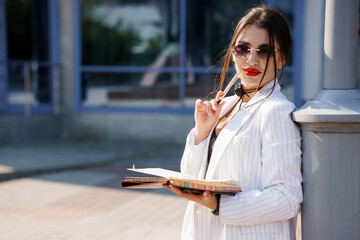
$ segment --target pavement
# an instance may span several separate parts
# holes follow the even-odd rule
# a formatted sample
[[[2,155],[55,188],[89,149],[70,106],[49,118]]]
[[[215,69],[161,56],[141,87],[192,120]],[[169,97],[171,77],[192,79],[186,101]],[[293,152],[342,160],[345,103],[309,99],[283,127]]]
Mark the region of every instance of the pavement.
[[[44,143],[32,143],[13,145],[0,145],[0,240],[35,239],[43,240],[54,239],[119,239],[123,240],[144,239],[180,239],[182,221],[187,202],[164,189],[142,191],[121,189],[120,183],[127,176],[137,174],[125,169],[134,165],[139,168],[144,167],[160,167],[178,171],[182,152],[183,146],[167,144],[145,143],[141,144],[127,143],[114,144],[96,143],[48,142]]]
[[[128,176],[134,176],[138,174],[125,169],[134,165],[138,168],[149,167],[159,167],[179,171],[180,161],[184,146],[167,143],[146,142],[139,144],[133,142],[113,143],[73,142],[50,141],[39,143],[35,142],[11,145],[7,144],[0,144],[0,240],[33,239],[37,240],[68,239],[82,240],[109,239],[132,240],[136,239],[153,240],[171,240],[180,239],[182,223],[187,201],[179,198],[172,193],[165,189],[145,190],[130,190],[121,188],[120,182]],[[298,240],[300,240],[300,221],[298,221]]]

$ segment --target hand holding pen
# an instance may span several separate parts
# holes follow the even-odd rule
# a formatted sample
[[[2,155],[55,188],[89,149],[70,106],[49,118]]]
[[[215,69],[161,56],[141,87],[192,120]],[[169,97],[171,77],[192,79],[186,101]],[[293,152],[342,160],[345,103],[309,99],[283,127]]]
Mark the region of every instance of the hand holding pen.
[[[216,98],[209,101],[203,101],[200,99],[197,100],[195,106],[195,146],[206,138],[207,138],[211,130],[218,120],[223,106],[226,103],[223,100],[226,94],[227,94],[231,87],[236,81],[238,77],[238,74],[236,74],[226,88],[224,92],[220,90],[217,94]]]

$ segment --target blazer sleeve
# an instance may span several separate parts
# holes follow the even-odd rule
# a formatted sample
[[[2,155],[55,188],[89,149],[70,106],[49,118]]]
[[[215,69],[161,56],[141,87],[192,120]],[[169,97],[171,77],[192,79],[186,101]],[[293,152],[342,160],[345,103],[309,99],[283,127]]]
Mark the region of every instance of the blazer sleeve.
[[[262,147],[261,152],[262,169],[261,180],[263,188],[239,193],[234,196],[222,196],[220,203],[220,222],[230,224],[257,224],[284,220],[292,218],[296,216],[303,198],[301,184],[302,180],[301,169],[301,140],[299,128],[291,119],[291,113],[295,108],[292,103],[285,101],[268,101],[261,106],[259,115],[260,119],[260,130]]]
[[[206,148],[208,139],[206,139],[197,145],[194,144],[195,140],[194,129],[192,129],[188,135],[186,141],[185,147],[181,161],[181,173],[197,178],[201,167],[202,161],[204,154],[208,154]]]

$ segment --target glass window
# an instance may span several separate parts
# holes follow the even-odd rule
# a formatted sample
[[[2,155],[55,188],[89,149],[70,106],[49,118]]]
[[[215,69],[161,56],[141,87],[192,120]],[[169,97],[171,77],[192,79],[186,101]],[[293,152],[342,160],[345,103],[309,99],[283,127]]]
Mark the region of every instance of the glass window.
[[[293,42],[294,40],[294,31],[293,33],[294,25],[294,16],[293,12],[294,6],[294,2],[292,1],[283,0],[279,0],[277,1],[272,1],[271,4],[272,7],[275,8],[280,11],[288,24],[290,28],[292,39],[293,37]],[[286,65],[291,66],[293,65],[293,57],[291,53],[290,55]],[[292,43],[294,46],[294,42]]]
[[[82,0],[81,20],[82,26],[82,65],[133,65],[137,66],[152,65],[157,67],[172,66],[178,66],[179,46],[179,13],[178,1],[160,1],[144,0],[124,1]]]
[[[217,66],[221,58],[225,55],[225,51],[232,38],[233,31],[237,23],[247,10],[256,5],[262,4],[257,0],[249,1],[235,1],[227,0],[223,1],[209,0],[204,5],[204,1],[187,1],[186,55],[186,64],[189,70],[186,81],[186,106],[193,106],[195,99],[207,96],[204,91],[208,93],[214,90],[216,82],[216,73],[208,74],[207,71],[212,69]],[[293,2],[285,1],[277,2],[270,5],[282,12],[290,27],[291,30],[293,26]],[[284,75],[282,81],[282,88],[289,99],[293,100],[292,75],[288,70]],[[196,72],[191,72],[192,67],[205,66]],[[229,73],[226,81],[230,81],[234,73]],[[291,55],[287,64],[291,67],[292,63]],[[234,92],[230,89],[230,93]]]
[[[187,10],[186,14],[187,18],[186,31],[187,36],[186,41],[186,50],[187,64],[193,66],[210,66],[219,61],[231,40],[233,31],[239,19],[244,15],[246,10],[261,2],[256,0],[248,1],[240,1],[224,0],[222,1],[212,0],[206,1],[187,1]]]
[[[216,83],[216,73],[200,73],[188,72],[186,78],[186,92],[185,105],[190,108],[194,107],[194,102],[195,104],[196,99],[210,99],[215,96],[212,93],[215,87]]]
[[[285,71],[280,81],[281,91],[290,101],[294,101],[294,92],[293,79],[293,75],[291,72],[287,71]]]
[[[80,73],[80,106],[101,106],[144,107],[158,108],[162,107],[193,108],[196,98],[209,98],[216,84],[216,74],[220,71],[218,64],[223,56],[232,36],[235,27],[238,21],[250,7],[261,4],[260,0],[219,1],[215,0],[190,1],[182,0],[81,0],[81,10],[80,14],[81,28],[81,65],[86,68]],[[291,28],[293,24],[292,15],[293,3],[282,2],[274,6],[283,12]],[[283,87],[291,86],[292,74],[290,68],[285,75]],[[235,70],[230,67],[228,82],[232,79]]]
[[[10,63],[10,65],[8,68],[8,89],[7,100],[8,104],[12,105],[25,104],[29,104],[35,106],[44,103],[51,103],[50,89],[50,85],[49,78],[50,80],[49,68],[41,66],[35,63],[31,64],[22,64]]]
[[[180,89],[179,76],[179,1],[166,0],[162,1],[144,0],[125,1],[119,0],[106,1],[100,0],[81,0],[81,18],[82,64],[88,66],[88,71],[81,73],[81,105],[86,106],[115,106],[154,107],[159,108],[169,106],[180,107],[179,94]],[[115,71],[109,72],[93,72],[90,67],[95,65],[100,66],[115,66]],[[132,67],[136,67],[135,73],[127,70]],[[140,67],[153,67],[151,71]],[[116,66],[124,66],[119,71]],[[169,72],[168,67],[176,69]]]
[[[8,58],[10,60],[41,60],[43,61],[48,60],[49,53],[48,38],[48,7],[47,0],[7,0],[6,3],[7,30]]]
[[[159,108],[166,107],[179,107],[179,73],[160,73],[156,72],[140,73],[110,73],[106,72],[98,73],[89,73],[87,72],[82,74],[82,83],[83,89],[81,98],[83,106],[110,106],[133,107],[155,107]],[[157,79],[156,83],[152,83],[154,79]]]
[[[7,104],[12,105],[29,105],[36,106],[40,104],[47,104],[51,103],[51,81],[49,63],[49,35],[48,0],[6,0],[6,7],[7,39],[8,65]]]
[[[261,1],[254,0],[250,1],[236,1],[226,0],[222,1],[210,0],[206,1],[187,1],[187,10],[186,14],[187,18],[186,31],[186,61],[187,69],[191,69],[194,67],[201,67],[198,72],[192,73],[194,79],[190,84],[187,78],[186,93],[186,103],[189,103],[191,98],[188,93],[192,93],[198,89],[198,86],[206,82],[212,87],[213,91],[215,75],[210,76],[204,73],[212,68],[221,66],[219,64],[230,42],[237,23],[244,14],[245,16],[246,11],[256,5],[260,5]],[[283,1],[269,1],[271,6],[281,11],[284,17],[288,23],[291,31],[293,27],[293,1],[281,0]],[[282,87],[289,99],[293,101],[292,82],[291,72],[287,70],[283,77]],[[287,65],[292,66],[292,56],[290,56]],[[234,73],[229,73],[227,78],[231,79]],[[202,92],[198,92],[199,97],[203,96]]]

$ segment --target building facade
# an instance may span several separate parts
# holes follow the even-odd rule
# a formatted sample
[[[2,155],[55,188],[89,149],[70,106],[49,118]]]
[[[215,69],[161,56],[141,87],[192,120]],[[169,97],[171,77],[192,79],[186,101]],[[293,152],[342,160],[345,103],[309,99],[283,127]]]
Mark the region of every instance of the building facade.
[[[216,83],[216,75],[220,70],[219,62],[231,38],[234,27],[246,10],[256,5],[264,3],[281,11],[289,24],[293,39],[292,54],[281,83],[284,94],[299,107],[308,99],[312,99],[321,87],[323,57],[324,1],[281,0],[273,1],[241,0],[235,1],[197,0],[193,1],[185,0],[0,0],[0,142],[15,142],[23,140],[65,139],[110,141],[135,140],[172,142],[183,142],[188,131],[194,125],[193,112],[195,100],[210,98]],[[235,72],[234,68],[229,70],[229,80]]]

